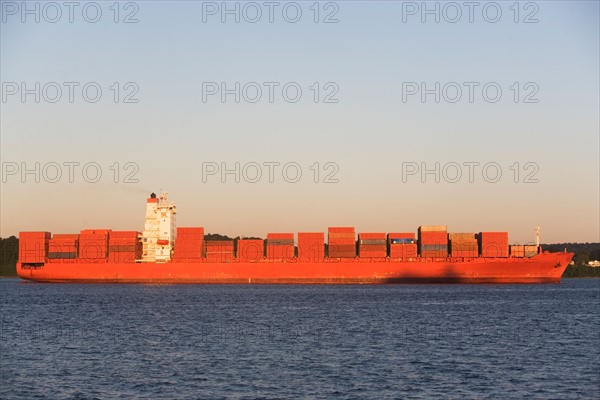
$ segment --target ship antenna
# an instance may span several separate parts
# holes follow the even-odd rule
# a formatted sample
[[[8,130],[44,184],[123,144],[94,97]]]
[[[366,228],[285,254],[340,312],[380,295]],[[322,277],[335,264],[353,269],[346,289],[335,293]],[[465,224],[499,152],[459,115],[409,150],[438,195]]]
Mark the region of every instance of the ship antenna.
[[[540,245],[540,228],[538,224],[535,228],[536,236],[536,246],[539,247]]]

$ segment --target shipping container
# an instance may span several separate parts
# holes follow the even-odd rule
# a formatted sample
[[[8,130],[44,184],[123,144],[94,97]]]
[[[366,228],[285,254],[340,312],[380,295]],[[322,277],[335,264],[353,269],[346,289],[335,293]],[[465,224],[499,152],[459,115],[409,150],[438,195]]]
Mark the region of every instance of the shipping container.
[[[204,241],[204,227],[178,227],[176,231],[176,240],[197,240]]]
[[[190,234],[197,234],[199,233],[204,234],[204,228],[202,227],[177,227],[177,233]]]
[[[141,236],[141,232],[135,231],[111,231],[110,234],[110,240],[117,239],[136,239]]]
[[[476,239],[472,238],[473,239],[454,239],[450,241],[450,252],[452,257],[477,257],[479,254],[479,248],[478,243]]]
[[[539,250],[538,246],[534,245],[511,245],[510,248],[510,255],[514,257],[529,257],[527,258],[533,257],[538,254]]]
[[[294,238],[294,234],[292,233],[268,233],[267,236],[267,240],[275,240],[277,239],[292,240],[293,242]]]
[[[278,239],[267,239],[266,241],[267,245],[294,245],[294,239],[288,239],[280,238]]]
[[[413,239],[414,241],[415,237],[415,233],[411,232],[395,232],[391,233],[388,233],[388,239]]]
[[[447,243],[448,239],[448,237],[446,233],[442,232],[422,232],[419,236],[419,241],[423,243],[439,244],[446,243]]]
[[[335,239],[329,238],[328,244],[350,245],[354,245],[356,244],[356,240],[354,238],[340,239]]]
[[[48,248],[48,252],[73,252],[77,253],[78,251],[78,245],[75,243],[70,243],[50,242]]]
[[[418,252],[417,251],[417,244],[390,244],[390,257],[395,258],[413,258],[417,257]]]
[[[22,263],[36,264],[45,262],[47,256],[51,232],[19,232],[19,261]]]
[[[448,250],[448,246],[443,244],[422,244],[421,247],[422,250],[427,251],[446,251]]]
[[[108,243],[101,241],[89,241],[83,240],[79,242],[78,257],[83,259],[106,258],[108,251]]]
[[[298,235],[298,258],[302,260],[314,260],[316,261],[324,259],[325,253],[324,238],[325,236],[323,232],[299,232]]]
[[[355,228],[353,227],[330,227],[329,226],[328,231],[329,234],[334,233],[350,233],[354,234],[355,232]]]
[[[508,236],[508,232],[481,232],[478,234],[479,248],[479,252],[482,257],[508,257],[509,253]]]
[[[277,260],[290,259],[294,257],[294,245],[271,245],[267,244],[267,258],[271,260]]]
[[[359,244],[362,245],[380,245],[386,247],[387,243],[387,240],[385,239],[359,239]]]
[[[48,259],[73,259],[77,258],[77,252],[48,252]]]
[[[448,248],[447,244],[438,244],[440,243],[434,244],[427,243],[425,244],[421,243],[419,251],[422,257],[448,257]]]
[[[373,239],[386,240],[387,236],[386,233],[377,233],[363,232],[358,234],[359,240]]]
[[[207,254],[210,252],[214,252],[233,253],[234,245],[233,240],[205,240],[205,246]]]
[[[78,240],[79,236],[79,234],[53,234],[52,236],[52,240]]]
[[[111,231],[110,229],[88,229],[80,231],[80,235],[92,235],[109,236],[109,235]]]
[[[390,239],[389,242],[391,244],[415,244],[415,239],[407,238],[393,238],[395,239]]]
[[[473,250],[458,250],[452,249],[451,252],[451,256],[454,257],[464,257],[473,258],[478,257],[478,251],[477,249]]]
[[[362,258],[382,258],[387,257],[387,245],[386,244],[382,245],[359,245],[359,256]]]
[[[447,252],[437,251],[422,251],[421,256],[421,257],[426,258],[444,258],[448,256],[448,254]]]
[[[24,231],[19,233],[19,240],[48,240],[52,237],[50,232],[42,231]]]
[[[206,255],[206,259],[208,262],[212,262],[229,263],[234,261],[234,257],[233,253],[207,253]]]
[[[419,232],[447,232],[447,226],[441,226],[443,225],[435,226],[431,225],[433,226],[420,226],[418,229]]]
[[[352,258],[356,257],[356,244],[336,244],[330,242],[328,246],[328,256],[332,258]]]
[[[263,240],[249,239],[240,239],[237,243],[237,258],[244,261],[256,261],[261,260],[264,256],[264,244]]]
[[[448,239],[451,240],[476,240],[476,238],[475,233],[448,233]]]

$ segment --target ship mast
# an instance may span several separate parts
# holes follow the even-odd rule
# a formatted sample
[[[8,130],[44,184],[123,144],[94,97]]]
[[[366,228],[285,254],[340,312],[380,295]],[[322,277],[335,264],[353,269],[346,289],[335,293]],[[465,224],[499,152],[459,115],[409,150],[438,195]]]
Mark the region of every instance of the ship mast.
[[[539,247],[540,245],[540,229],[539,225],[535,227],[536,239],[536,246]]]

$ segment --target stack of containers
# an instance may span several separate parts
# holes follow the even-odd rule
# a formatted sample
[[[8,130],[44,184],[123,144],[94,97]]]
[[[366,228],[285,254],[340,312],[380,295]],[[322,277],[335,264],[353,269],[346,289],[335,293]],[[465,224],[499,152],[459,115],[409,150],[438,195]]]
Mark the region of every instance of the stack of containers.
[[[234,240],[206,240],[206,257],[208,261],[213,262],[232,262],[234,258]]]
[[[241,239],[237,241],[237,256],[238,260],[248,262],[254,262],[258,261],[262,259],[264,255],[264,244],[263,240],[255,239]]]
[[[478,243],[474,233],[449,233],[448,236],[450,244],[451,256],[454,257],[478,257],[479,252]]]
[[[414,233],[402,232],[398,232],[394,233],[388,233],[389,254],[391,258],[413,258],[417,257],[417,246]]]
[[[359,241],[359,256],[362,258],[383,258],[387,257],[387,246],[386,233],[359,233],[358,237]]]
[[[294,233],[268,233],[267,238],[267,257],[271,260],[283,260],[290,259],[294,257]]]
[[[356,246],[355,231],[354,227],[328,227],[328,256],[331,258],[352,258],[356,257]]]
[[[448,245],[447,226],[420,226],[418,230],[418,242],[419,244],[421,257],[448,257]]]
[[[71,260],[77,258],[78,248],[79,234],[54,234],[50,240],[49,240],[48,257],[49,260],[63,260],[67,259]]]
[[[24,263],[45,263],[51,235],[50,232],[19,232],[19,262]]]
[[[139,239],[142,233],[135,231],[111,231],[109,239],[109,257],[108,255],[109,262],[121,262],[132,263],[141,258],[142,256],[142,243]]]
[[[305,261],[319,261],[324,259],[325,252],[324,249],[324,232],[300,232],[298,235],[298,258]]]
[[[110,234],[110,230],[104,229],[94,229],[92,230],[81,230],[79,237],[79,253],[78,258],[91,262],[93,261],[106,260],[108,253],[108,243]]]
[[[508,232],[480,232],[478,236],[479,242],[479,250],[482,257],[508,257],[509,252],[508,237]]]
[[[203,257],[204,243],[204,227],[177,227],[177,234],[174,249],[174,261],[192,261],[190,262],[199,261]]]
[[[511,245],[510,248],[510,255],[514,257],[533,257],[538,254],[538,246],[534,245]]]

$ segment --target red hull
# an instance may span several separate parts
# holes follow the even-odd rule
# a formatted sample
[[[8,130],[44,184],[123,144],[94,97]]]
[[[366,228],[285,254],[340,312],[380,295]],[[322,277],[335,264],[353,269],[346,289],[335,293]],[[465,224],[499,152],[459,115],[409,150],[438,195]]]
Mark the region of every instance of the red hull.
[[[419,282],[476,283],[558,283],[572,257],[573,253],[543,253],[531,258],[501,258],[413,259],[409,261],[386,259],[380,261],[365,259],[327,259],[323,261],[299,261],[275,262],[267,260],[259,262],[238,262],[224,263],[212,262],[126,263],[91,263],[78,261],[70,263],[47,263],[36,267],[17,264],[18,275],[23,279],[42,282],[73,282],[167,284],[192,283],[275,283],[298,284],[413,283]]]

